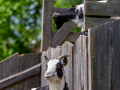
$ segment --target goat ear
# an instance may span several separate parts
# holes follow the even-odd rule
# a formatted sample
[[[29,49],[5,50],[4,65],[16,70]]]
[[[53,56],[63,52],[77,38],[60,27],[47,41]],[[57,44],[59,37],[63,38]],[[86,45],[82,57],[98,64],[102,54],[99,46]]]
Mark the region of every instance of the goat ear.
[[[67,65],[68,61],[67,57],[64,57],[62,61],[63,61],[63,68]]]
[[[49,60],[47,56],[44,56],[46,62],[47,64]]]

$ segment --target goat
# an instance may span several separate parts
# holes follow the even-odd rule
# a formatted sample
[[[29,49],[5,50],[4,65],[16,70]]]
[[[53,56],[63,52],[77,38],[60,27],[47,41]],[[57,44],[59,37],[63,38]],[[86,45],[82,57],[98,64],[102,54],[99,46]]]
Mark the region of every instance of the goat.
[[[33,90],[69,90],[68,85],[66,82],[65,77],[64,67],[66,66],[68,62],[67,57],[70,55],[63,55],[59,56],[57,59],[49,60],[45,55],[46,65],[46,69],[45,76],[49,83],[49,85],[37,88],[30,89]]]
[[[81,32],[86,35],[86,33],[83,28],[84,14],[84,4],[79,4],[81,5],[74,6],[70,9],[62,11],[58,11],[56,12],[52,15],[53,17],[53,19],[55,23],[55,27],[58,29],[60,29],[63,25],[65,22],[71,21],[76,24],[77,24],[77,27],[81,28]],[[97,1],[99,2],[103,3],[101,2],[105,3],[108,1]]]

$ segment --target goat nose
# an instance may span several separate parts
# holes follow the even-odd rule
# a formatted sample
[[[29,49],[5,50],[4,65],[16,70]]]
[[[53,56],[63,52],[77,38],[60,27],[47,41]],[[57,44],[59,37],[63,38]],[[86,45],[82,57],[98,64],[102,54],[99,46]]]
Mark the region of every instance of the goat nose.
[[[46,73],[47,76],[49,73]]]

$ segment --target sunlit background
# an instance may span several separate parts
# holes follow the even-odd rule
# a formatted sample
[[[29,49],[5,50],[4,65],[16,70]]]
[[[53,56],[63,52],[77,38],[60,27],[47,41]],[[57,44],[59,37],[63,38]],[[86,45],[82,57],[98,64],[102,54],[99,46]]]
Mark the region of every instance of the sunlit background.
[[[19,52],[19,54],[26,53],[34,53],[32,52],[38,53],[40,52],[41,34],[42,16],[42,0],[0,0],[0,61],[1,61],[8,57],[17,52]],[[81,0],[53,0],[53,5],[54,7],[65,8],[70,8],[73,6],[80,4],[83,1]],[[75,32],[80,32],[80,29],[76,27],[71,31]],[[55,29],[54,24],[54,22],[51,23],[53,23],[53,27],[52,27],[55,32],[58,29]]]

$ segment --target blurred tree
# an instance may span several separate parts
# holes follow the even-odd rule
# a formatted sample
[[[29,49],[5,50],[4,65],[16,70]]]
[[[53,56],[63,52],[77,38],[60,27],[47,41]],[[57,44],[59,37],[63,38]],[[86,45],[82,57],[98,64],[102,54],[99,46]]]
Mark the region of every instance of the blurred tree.
[[[40,37],[41,21],[41,10],[42,4],[41,0],[0,0],[0,61],[13,54],[14,53],[19,52],[21,55],[21,53],[25,53],[32,52],[30,48],[31,48],[35,45],[39,46],[38,40],[39,41],[40,41]]]

